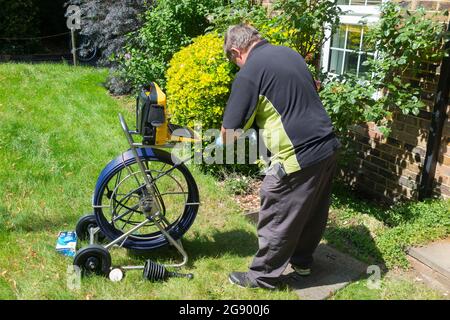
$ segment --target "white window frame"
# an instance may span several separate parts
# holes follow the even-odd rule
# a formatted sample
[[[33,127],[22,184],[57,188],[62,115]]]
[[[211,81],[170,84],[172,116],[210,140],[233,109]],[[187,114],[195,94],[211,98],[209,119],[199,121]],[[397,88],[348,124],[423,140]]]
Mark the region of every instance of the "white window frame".
[[[379,5],[374,6],[358,5],[338,5],[344,14],[340,16],[340,25],[353,25],[360,26],[362,25],[361,21],[363,21],[369,25],[378,22],[380,15],[380,9]],[[332,39],[331,28],[330,26],[326,28],[325,37],[327,40],[322,47],[321,58],[321,66],[322,72],[332,75],[336,74],[329,72],[329,62],[331,50],[331,43]],[[344,53],[342,67],[343,72],[345,65],[345,57],[346,49],[341,49]],[[359,71],[359,62],[361,57],[359,54],[358,60],[358,64],[357,68]],[[345,45],[347,42],[347,33],[346,31],[345,40]],[[383,3],[389,0],[382,0],[382,4]],[[364,31],[360,34],[363,38]],[[361,45],[362,39],[361,37],[360,45]]]

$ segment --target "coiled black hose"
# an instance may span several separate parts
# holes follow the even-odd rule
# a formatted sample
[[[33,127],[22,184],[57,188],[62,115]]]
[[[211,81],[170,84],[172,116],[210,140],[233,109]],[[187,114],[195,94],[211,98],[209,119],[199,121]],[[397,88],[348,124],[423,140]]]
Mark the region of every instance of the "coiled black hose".
[[[193,278],[193,274],[183,274],[175,272],[171,272],[167,270],[164,266],[157,263],[149,259],[149,260],[146,261],[144,266],[143,277],[148,280],[153,281],[162,281],[166,280],[171,277],[182,277],[186,278],[191,279]]]

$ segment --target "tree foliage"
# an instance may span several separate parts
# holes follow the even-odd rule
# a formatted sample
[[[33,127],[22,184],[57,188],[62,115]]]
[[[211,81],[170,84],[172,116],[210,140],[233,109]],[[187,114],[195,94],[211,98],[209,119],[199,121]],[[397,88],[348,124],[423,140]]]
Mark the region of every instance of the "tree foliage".
[[[38,43],[37,41],[29,40],[16,40],[16,38],[27,38],[39,36],[38,8],[34,0],[11,1],[9,0],[0,0],[0,38],[5,38],[0,41],[0,53],[11,54],[16,54],[29,53]]]
[[[101,64],[106,65],[110,65],[112,57],[120,53],[125,44],[127,34],[136,30],[142,25],[142,20],[141,16],[146,10],[150,8],[152,1],[144,0],[72,0],[68,3],[80,6],[81,12],[81,34],[88,36],[102,52]]]
[[[209,25],[207,18],[207,14],[215,7],[221,4],[222,0],[166,0],[157,2],[155,7],[145,13],[143,26],[137,31],[131,34],[128,38],[125,48],[125,52],[119,56],[120,70],[125,79],[137,87],[146,82],[153,81],[157,81],[164,89],[166,82],[164,74],[174,53],[184,46],[188,45],[194,37],[203,34],[205,30]]]
[[[321,48],[328,38],[334,31],[339,26],[341,10],[337,5],[337,0],[277,0],[274,4],[273,9],[276,13],[269,23],[271,29],[270,38],[274,42],[291,47],[302,55],[306,59],[309,64],[314,66],[318,71],[319,65]]]

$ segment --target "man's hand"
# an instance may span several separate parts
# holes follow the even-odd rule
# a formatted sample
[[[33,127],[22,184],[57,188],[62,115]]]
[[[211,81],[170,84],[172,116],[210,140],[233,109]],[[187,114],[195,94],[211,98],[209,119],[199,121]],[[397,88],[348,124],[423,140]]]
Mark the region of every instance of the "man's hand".
[[[226,144],[226,130],[222,125],[221,130],[221,136],[222,144]]]
[[[234,141],[236,141],[240,134],[239,132],[240,130],[237,131],[232,129],[225,129],[222,125],[221,130],[221,138],[222,144],[225,145],[229,143],[234,143]]]

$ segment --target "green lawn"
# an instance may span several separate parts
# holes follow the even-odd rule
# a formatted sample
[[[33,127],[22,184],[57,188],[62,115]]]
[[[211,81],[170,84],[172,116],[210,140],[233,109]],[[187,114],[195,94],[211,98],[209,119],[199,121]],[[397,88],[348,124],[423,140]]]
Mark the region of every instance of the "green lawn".
[[[130,271],[121,283],[113,283],[102,277],[84,278],[80,290],[70,290],[67,286],[67,269],[72,259],[56,254],[55,247],[57,233],[62,230],[73,230],[79,216],[90,212],[91,197],[98,174],[109,161],[128,148],[116,115],[122,111],[130,123],[134,122],[133,98],[116,99],[109,96],[102,84],[107,74],[104,70],[53,64],[46,65],[2,64],[0,68],[0,299],[272,299],[297,299],[297,295],[288,289],[279,291],[243,290],[229,284],[227,277],[230,271],[246,269],[257,249],[256,227],[245,219],[233,198],[215,179],[192,168],[200,190],[202,204],[196,221],[184,239],[185,248],[190,255],[190,262],[183,271],[195,273],[193,281],[173,278],[165,282],[153,283],[143,280],[139,271]],[[331,222],[325,240],[367,262],[383,263],[389,267],[407,267],[400,252],[405,243],[423,242],[449,235],[448,224],[440,227],[431,215],[411,214],[407,220],[398,217],[398,210],[383,216],[384,210],[341,192],[336,192]],[[380,289],[368,289],[366,279],[353,284],[338,293],[333,299],[442,298],[438,293],[404,279],[393,279],[386,277]],[[113,264],[143,264],[144,258],[127,254],[125,250],[113,249]],[[174,251],[166,248],[154,252],[150,257],[162,262],[178,258]],[[449,203],[437,202],[426,207],[440,212]]]
[[[257,242],[254,227],[242,217],[236,204],[217,185],[213,178],[195,172],[202,202],[197,219],[187,234],[184,243],[191,260],[185,271],[195,273],[195,279],[190,282],[184,279],[172,279],[163,283],[152,283],[142,280],[140,271],[128,272],[124,280],[117,284],[100,277],[85,278],[79,291],[67,290],[66,270],[72,259],[58,255],[54,249],[58,232],[62,230],[73,230],[79,217],[90,211],[91,196],[99,172],[111,159],[127,149],[126,143],[117,118],[118,112],[124,112],[130,124],[134,122],[133,99],[117,100],[108,95],[102,84],[107,72],[90,68],[74,68],[62,65],[23,65],[7,64],[0,67],[0,298],[39,299],[82,299],[89,298],[110,299],[114,298],[141,299],[296,299],[296,294],[290,291],[238,290],[228,282],[228,272],[235,270],[245,270],[257,248]],[[122,250],[114,250],[113,259],[114,264],[135,263],[143,264],[144,258],[129,256]],[[169,259],[178,257],[168,249],[155,253],[154,258],[164,259],[165,252],[170,251]],[[128,111],[123,106],[129,106]]]

